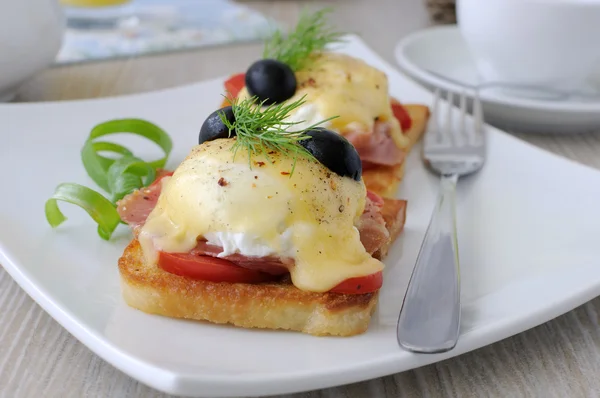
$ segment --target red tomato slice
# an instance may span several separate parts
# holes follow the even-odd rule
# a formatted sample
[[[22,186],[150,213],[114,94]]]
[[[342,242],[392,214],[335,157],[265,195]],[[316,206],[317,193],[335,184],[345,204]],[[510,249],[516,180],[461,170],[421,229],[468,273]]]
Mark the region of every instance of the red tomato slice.
[[[401,103],[394,99],[392,99],[391,103],[392,111],[395,117],[396,117],[400,124],[403,132],[406,133],[410,129],[412,125],[412,121],[410,115],[402,105]]]
[[[227,260],[215,257],[185,253],[173,253],[159,252],[158,266],[164,270],[170,273],[195,279],[216,282],[243,283],[258,283],[276,279],[273,276],[262,272],[237,266],[233,263]]]
[[[243,283],[257,283],[275,280],[277,276],[269,274],[252,269],[241,267],[230,261],[216,257],[186,253],[173,253],[159,252],[158,266],[169,273],[194,279],[216,282]],[[375,292],[382,286],[383,279],[381,271],[374,274],[362,277],[350,278],[344,281],[329,291],[336,293],[353,294],[361,294]]]
[[[229,79],[225,81],[224,85],[227,92],[226,96],[229,97],[236,98],[245,85],[245,73],[240,73],[238,74],[232,75]]]
[[[151,187],[158,184],[164,177],[172,176],[174,173],[175,172],[171,171],[162,170],[158,172],[156,177],[155,179],[150,186]]]
[[[329,291],[336,293],[353,294],[361,294],[375,292],[382,286],[383,280],[382,271],[369,275],[361,277],[350,278],[342,282],[338,285]]]

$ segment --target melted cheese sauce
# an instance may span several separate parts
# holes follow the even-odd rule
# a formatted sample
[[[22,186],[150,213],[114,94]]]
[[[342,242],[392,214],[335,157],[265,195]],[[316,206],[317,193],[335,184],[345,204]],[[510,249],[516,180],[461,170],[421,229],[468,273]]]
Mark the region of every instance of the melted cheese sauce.
[[[271,153],[268,157],[252,155],[250,169],[247,151],[240,149],[234,159],[232,149],[234,139],[220,139],[197,146],[164,184],[157,204],[140,231],[139,240],[148,262],[156,262],[158,250],[169,252],[186,252],[195,247],[198,238],[224,236],[223,233],[246,234],[272,252],[295,258],[295,265],[289,270],[295,287],[305,290],[319,292],[328,291],[347,278],[367,275],[383,270],[383,264],[369,255],[361,243],[359,233],[354,224],[364,210],[366,191],[364,183],[338,176],[316,161],[299,158],[291,177],[293,160],[278,153]]]
[[[315,55],[315,60],[307,69],[296,72],[298,87],[296,93],[289,101],[295,101],[306,95],[306,104],[316,106],[316,111],[323,119],[335,116],[340,116],[330,121],[328,127],[343,135],[350,132],[354,133],[371,134],[375,121],[389,121],[391,125],[391,136],[399,148],[405,148],[409,143],[408,138],[403,135],[400,126],[391,109],[387,77],[384,73],[361,60],[344,54],[328,52]],[[248,98],[249,94],[245,86],[239,94],[240,99]],[[289,118],[296,118],[295,114],[306,111],[301,106]]]

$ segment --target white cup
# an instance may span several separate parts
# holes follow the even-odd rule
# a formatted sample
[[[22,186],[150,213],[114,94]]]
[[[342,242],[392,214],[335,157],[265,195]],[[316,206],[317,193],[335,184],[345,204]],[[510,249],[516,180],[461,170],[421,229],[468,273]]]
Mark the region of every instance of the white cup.
[[[533,85],[559,89],[574,90],[587,88],[587,79],[600,69],[600,0],[457,0],[457,19],[460,30],[475,60],[478,71],[483,82],[498,82],[514,84]]]
[[[0,2],[0,102],[10,100],[20,85],[39,71],[50,65],[54,60],[62,42],[64,26],[64,17],[57,0],[7,0]]]

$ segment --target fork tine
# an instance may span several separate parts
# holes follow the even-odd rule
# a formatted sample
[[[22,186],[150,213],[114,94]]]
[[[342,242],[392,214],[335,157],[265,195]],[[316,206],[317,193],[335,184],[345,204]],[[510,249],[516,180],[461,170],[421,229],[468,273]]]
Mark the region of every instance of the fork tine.
[[[473,98],[473,113],[475,132],[475,136],[478,141],[480,139],[483,131],[483,112],[481,102],[479,96],[479,90],[475,90]]]
[[[440,126],[440,97],[441,93],[439,88],[436,88],[434,92],[434,98],[431,111],[432,117],[431,119],[433,123],[433,133],[434,142],[441,142],[443,137],[442,136],[442,132]]]
[[[453,134],[454,127],[453,124],[453,92],[448,91],[446,97],[447,106],[445,126],[444,129],[444,139],[448,141],[452,144],[455,144],[455,138]]]
[[[467,96],[465,91],[463,89],[460,96],[460,123],[459,134],[461,134],[461,138],[465,142],[469,142],[469,136],[468,132],[466,128],[467,103]]]

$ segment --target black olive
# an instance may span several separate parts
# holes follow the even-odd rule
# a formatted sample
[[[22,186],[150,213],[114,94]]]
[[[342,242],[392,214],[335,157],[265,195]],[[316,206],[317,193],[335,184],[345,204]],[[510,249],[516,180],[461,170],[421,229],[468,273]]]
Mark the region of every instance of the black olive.
[[[235,119],[231,106],[229,106],[218,110],[209,115],[201,127],[199,135],[199,145],[207,141],[211,141],[220,138],[226,138],[230,137],[228,128],[221,119],[220,114],[224,114],[226,119],[232,123],[236,120]],[[232,130],[231,137],[235,136],[235,130]]]
[[[330,170],[341,176],[345,176],[350,177],[359,182],[362,174],[362,162],[356,149],[347,139],[333,131],[324,128],[316,127],[304,133],[312,138],[299,141],[299,143],[309,151],[316,159]]]
[[[252,96],[256,96],[261,103],[263,100],[266,105],[283,102],[290,98],[295,94],[297,86],[297,82],[295,74],[287,64],[271,59],[264,59],[254,62],[247,71],[245,77],[245,83],[249,93]]]

